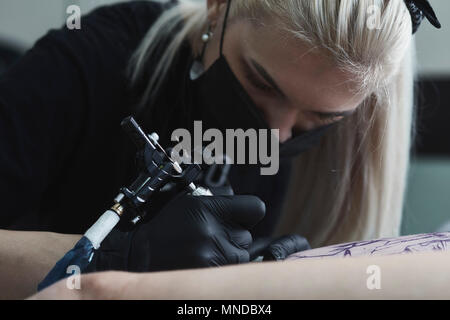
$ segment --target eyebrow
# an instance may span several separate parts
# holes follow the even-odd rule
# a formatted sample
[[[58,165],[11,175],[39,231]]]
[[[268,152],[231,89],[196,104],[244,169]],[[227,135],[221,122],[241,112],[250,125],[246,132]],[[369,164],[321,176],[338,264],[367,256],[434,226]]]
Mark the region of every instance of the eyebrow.
[[[262,66],[252,59],[250,59],[250,61],[253,66],[260,75],[266,81],[284,98],[286,98],[286,96],[282,90],[279,87],[276,82]]]
[[[280,95],[284,98],[288,98],[287,97],[284,93],[279,87],[276,82],[262,66],[254,60],[250,58],[250,61],[253,66],[263,79],[269,83],[278,93]],[[351,111],[333,112],[313,112],[313,113],[322,118],[328,119],[340,117],[344,117],[352,115],[355,111],[356,110],[349,110]]]

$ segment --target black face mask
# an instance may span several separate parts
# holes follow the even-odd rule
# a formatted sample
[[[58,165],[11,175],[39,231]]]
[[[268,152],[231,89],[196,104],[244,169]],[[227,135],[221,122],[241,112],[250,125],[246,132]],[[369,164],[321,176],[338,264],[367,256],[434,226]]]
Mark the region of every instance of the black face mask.
[[[196,96],[194,102],[203,122],[203,126],[207,128],[216,128],[223,132],[227,129],[243,129],[244,131],[250,129],[265,129],[270,131],[270,128],[266,121],[262,112],[254,103],[232,71],[223,53],[223,41],[227,18],[226,16],[220,46],[220,56],[207,71],[203,72],[199,77],[192,81],[194,91]],[[333,124],[309,131],[299,131],[295,132],[293,137],[284,143],[280,143],[280,158],[284,158],[295,157],[317,145],[320,141],[320,139]],[[198,65],[200,62],[194,62]]]

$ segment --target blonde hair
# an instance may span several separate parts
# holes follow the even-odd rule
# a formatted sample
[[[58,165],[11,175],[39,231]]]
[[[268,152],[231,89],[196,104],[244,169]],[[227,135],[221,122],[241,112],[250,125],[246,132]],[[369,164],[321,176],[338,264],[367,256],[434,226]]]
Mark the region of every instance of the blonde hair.
[[[296,232],[306,237],[314,247],[341,242],[399,235],[412,136],[413,110],[413,49],[411,16],[402,0],[233,0],[230,11],[230,18],[243,17],[260,20],[267,16],[275,17],[292,36],[326,53],[344,70],[351,73],[360,84],[360,90],[366,93],[367,98],[354,115],[337,125],[322,141],[320,146],[300,156],[297,160],[284,214],[276,233]],[[201,35],[207,28],[206,0],[201,2],[184,0],[165,12],[153,26],[132,59],[132,80],[136,81],[142,73],[148,59],[152,59],[160,43],[169,38],[168,46],[158,61],[146,88],[141,105],[148,107],[148,103],[160,87],[181,45],[187,40],[194,44],[200,42]],[[368,24],[369,18],[377,12],[379,17],[377,26],[371,28]]]

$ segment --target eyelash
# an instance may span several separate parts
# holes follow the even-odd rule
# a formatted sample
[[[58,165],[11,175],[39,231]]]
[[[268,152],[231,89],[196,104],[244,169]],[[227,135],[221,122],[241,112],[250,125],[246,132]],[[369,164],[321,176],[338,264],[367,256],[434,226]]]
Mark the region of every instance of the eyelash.
[[[273,92],[273,88],[269,86],[262,83],[258,80],[256,78],[252,73],[248,72],[246,73],[246,77],[251,84],[256,88],[266,93],[271,93]]]
[[[340,116],[331,117],[321,116],[323,115],[318,115],[319,118],[322,123],[326,124],[330,124],[342,120],[342,117]]]

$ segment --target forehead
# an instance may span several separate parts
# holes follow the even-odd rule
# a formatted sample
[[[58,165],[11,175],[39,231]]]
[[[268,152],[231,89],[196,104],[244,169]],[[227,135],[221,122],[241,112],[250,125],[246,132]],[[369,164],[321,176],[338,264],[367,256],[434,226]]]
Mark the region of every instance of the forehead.
[[[359,86],[353,75],[339,68],[330,56],[325,55],[325,51],[315,48],[301,40],[295,38],[276,23],[270,21],[264,24],[258,24],[252,23],[247,20],[243,20],[233,25],[239,33],[241,52],[243,56],[254,60],[264,67],[293,104],[314,110],[334,112],[351,110],[355,108],[364,100],[364,96],[355,94]]]

